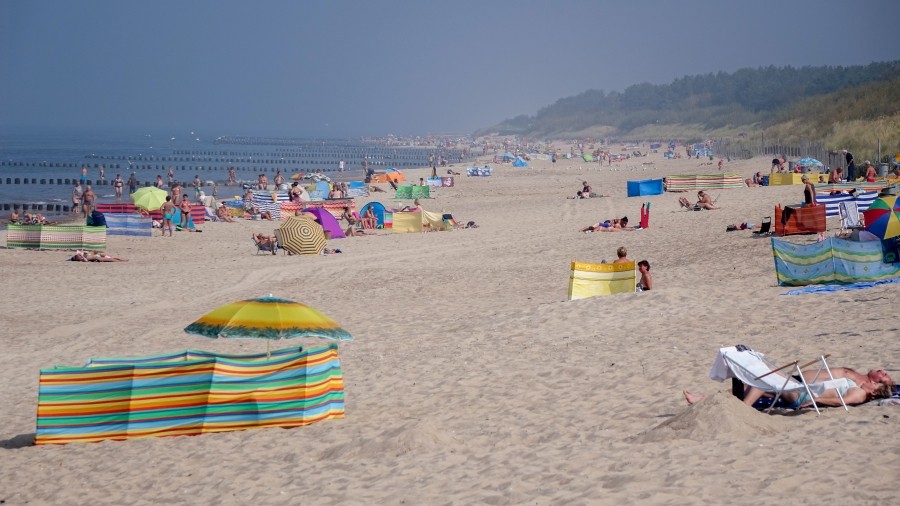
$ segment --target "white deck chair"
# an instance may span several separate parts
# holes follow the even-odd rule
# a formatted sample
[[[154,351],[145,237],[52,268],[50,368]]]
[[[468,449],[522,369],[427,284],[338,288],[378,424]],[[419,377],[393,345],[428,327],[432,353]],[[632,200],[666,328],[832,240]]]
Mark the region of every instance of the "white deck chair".
[[[796,392],[805,391],[811,399],[816,412],[821,413],[814,399],[826,390],[832,388],[836,389],[844,410],[848,409],[838,388],[847,384],[846,378],[835,379],[831,373],[826,361],[827,355],[821,356],[817,359],[804,364],[795,361],[780,367],[773,366],[762,353],[747,349],[740,351],[734,346],[720,349],[710,374],[710,378],[722,382],[728,378],[736,378],[748,385],[776,394],[772,407],[784,392]],[[802,370],[815,364],[820,364],[815,378],[817,379],[823,370],[827,373],[828,380],[810,383],[803,379]],[[801,380],[794,379],[791,374],[797,375]]]
[[[853,201],[844,201],[839,203],[839,213],[842,231],[853,229],[857,229],[864,228],[862,222],[857,203]]]

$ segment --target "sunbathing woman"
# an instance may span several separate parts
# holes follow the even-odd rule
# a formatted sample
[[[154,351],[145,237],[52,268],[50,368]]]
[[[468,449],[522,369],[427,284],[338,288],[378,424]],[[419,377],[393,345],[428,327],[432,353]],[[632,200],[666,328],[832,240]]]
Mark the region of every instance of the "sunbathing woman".
[[[261,233],[257,233],[255,234],[251,234],[251,236],[261,249],[267,250],[271,251],[274,256],[276,254],[277,246],[277,240],[274,235],[268,236]]]
[[[579,231],[584,232],[595,232],[597,231],[604,232],[629,231],[634,229],[627,228],[628,220],[627,216],[620,219],[607,220],[584,228]]]
[[[129,260],[116,257],[112,257],[105,254],[105,252],[97,253],[91,253],[78,250],[70,259],[70,261],[87,262],[126,262]]]

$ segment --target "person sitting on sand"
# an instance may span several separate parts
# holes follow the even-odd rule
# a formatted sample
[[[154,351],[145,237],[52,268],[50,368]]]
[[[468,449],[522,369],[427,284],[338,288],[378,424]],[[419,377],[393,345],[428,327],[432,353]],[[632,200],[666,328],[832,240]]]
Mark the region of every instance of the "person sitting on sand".
[[[419,199],[415,199],[414,202],[414,206],[405,206],[399,211],[403,212],[413,212],[422,211],[423,209],[419,201]]]
[[[216,215],[220,220],[231,223],[235,221],[234,220],[229,210],[223,201],[216,210]]]
[[[632,262],[627,257],[627,250],[623,245],[617,249],[617,259],[612,262],[614,264],[622,264]]]
[[[574,197],[567,197],[567,199],[585,199],[590,198],[596,194],[593,194],[591,186],[589,185],[587,181],[583,181],[582,184],[583,186],[581,190],[577,192]]]
[[[18,208],[14,208],[11,214],[10,213],[9,223],[13,223],[15,224],[19,223],[20,219],[19,209]]]
[[[374,213],[374,208],[371,206],[369,206],[366,212],[361,219],[362,225],[364,229],[373,229],[377,228],[377,218]]]
[[[691,204],[687,199],[683,197],[679,198],[679,202],[681,206],[689,209],[693,209],[697,210],[704,209],[710,210],[719,209],[713,202],[710,196],[701,189],[698,193],[698,200],[695,204]]]
[[[346,220],[349,226],[352,227],[362,222],[361,221],[358,216],[352,212],[349,206],[345,206],[341,216],[341,220],[342,219]]]
[[[628,230],[634,230],[626,227],[629,220],[626,216],[619,219],[606,220],[584,228],[579,231],[586,233],[589,232],[610,232]]]
[[[650,263],[646,260],[641,260],[638,264],[638,269],[641,274],[641,277],[637,285],[638,291],[648,291],[652,289],[652,278],[650,274]]]

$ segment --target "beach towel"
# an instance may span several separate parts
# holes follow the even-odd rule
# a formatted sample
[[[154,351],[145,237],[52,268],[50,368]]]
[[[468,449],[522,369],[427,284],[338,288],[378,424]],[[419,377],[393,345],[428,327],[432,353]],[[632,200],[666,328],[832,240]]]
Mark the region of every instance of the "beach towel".
[[[599,296],[603,296],[620,293],[635,293],[636,286],[635,261],[619,264],[594,263],[580,262],[571,262],[571,269],[569,279],[568,296],[569,300],[573,300]]]
[[[299,347],[273,351],[270,358],[266,354],[244,355],[229,355],[192,351],[128,359],[92,359],[83,367],[57,367],[40,370],[35,445],[197,434],[270,427],[295,427],[344,416],[344,397],[343,380],[337,345],[333,345],[306,350]]]
[[[364,182],[360,181],[354,181],[348,183],[348,189],[345,196],[349,198],[366,197],[369,195],[369,187]]]

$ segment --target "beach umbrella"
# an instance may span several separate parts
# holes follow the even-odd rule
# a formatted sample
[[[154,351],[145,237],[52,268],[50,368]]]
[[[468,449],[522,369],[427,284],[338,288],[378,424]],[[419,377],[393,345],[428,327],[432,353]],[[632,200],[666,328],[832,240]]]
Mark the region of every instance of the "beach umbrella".
[[[183,330],[188,333],[210,338],[240,338],[267,339],[267,349],[271,340],[312,337],[345,341],[353,337],[336,322],[321,312],[304,304],[285,299],[270,296],[233,302],[222,306],[204,315]]]
[[[307,216],[292,216],[285,221],[279,228],[283,248],[292,253],[300,255],[309,254],[321,254],[325,247],[326,241],[323,228],[320,224]]]
[[[134,192],[131,196],[133,202],[136,207],[150,211],[160,209],[165,202],[168,195],[168,192],[155,187],[149,186],[141,188]]]
[[[884,196],[875,200],[864,213],[866,226],[866,230],[883,240],[900,236],[900,203],[897,196]]]
[[[816,159],[808,157],[804,157],[797,161],[795,164],[804,167],[824,167],[824,164]]]

